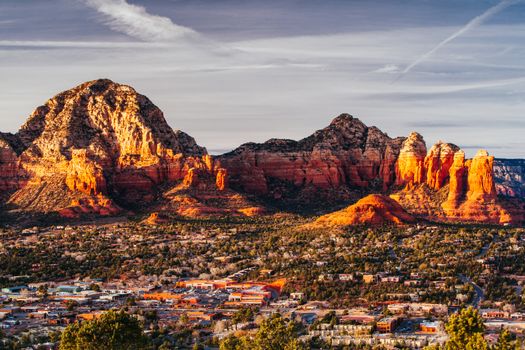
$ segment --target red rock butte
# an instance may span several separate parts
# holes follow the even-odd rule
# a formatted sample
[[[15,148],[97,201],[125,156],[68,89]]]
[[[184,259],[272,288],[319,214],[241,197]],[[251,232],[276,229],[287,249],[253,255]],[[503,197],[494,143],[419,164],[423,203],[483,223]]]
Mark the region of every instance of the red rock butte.
[[[315,221],[315,225],[320,226],[343,226],[366,225],[371,225],[375,226],[382,225],[401,225],[416,222],[415,218],[404,210],[399,203],[387,196],[375,194],[371,194],[361,199],[356,203],[342,210],[322,216]]]
[[[57,95],[35,110],[17,134],[0,134],[0,189],[12,192],[5,206],[10,209],[35,212],[58,212],[67,217],[82,213],[113,215],[121,210],[115,203],[125,206],[151,203],[162,197],[162,185],[184,181],[197,186],[197,172],[201,179],[213,177],[212,181],[221,192],[227,189],[227,171],[211,158],[203,147],[198,146],[193,138],[180,131],[173,131],[166,121],[161,111],[146,97],[137,93],[133,88],[104,79],[85,83]]]

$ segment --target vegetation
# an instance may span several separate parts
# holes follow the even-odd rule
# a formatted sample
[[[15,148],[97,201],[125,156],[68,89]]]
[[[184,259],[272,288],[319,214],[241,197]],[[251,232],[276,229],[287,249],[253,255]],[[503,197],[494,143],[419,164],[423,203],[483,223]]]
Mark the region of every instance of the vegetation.
[[[253,337],[248,336],[236,337],[232,335],[224,339],[220,344],[220,350],[296,350],[303,349],[305,346],[298,341],[298,325],[291,321],[287,321],[279,314],[274,314],[261,323],[259,330]]]
[[[131,350],[146,349],[146,337],[144,336],[142,327],[137,319],[123,311],[108,311],[99,318],[92,321],[71,324],[63,331],[60,341],[60,350]]]

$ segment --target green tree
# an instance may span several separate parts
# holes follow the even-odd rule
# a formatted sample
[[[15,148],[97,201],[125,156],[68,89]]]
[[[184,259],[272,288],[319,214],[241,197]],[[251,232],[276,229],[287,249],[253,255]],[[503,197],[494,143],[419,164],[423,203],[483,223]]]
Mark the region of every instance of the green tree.
[[[458,313],[451,316],[446,326],[446,330],[449,336],[449,340],[446,344],[446,350],[483,350],[488,349],[488,345],[484,339],[483,334],[485,329],[483,321],[477,310],[471,307],[463,309]]]
[[[493,350],[513,350],[514,346],[511,345],[512,339],[512,337],[510,333],[507,329],[503,329],[499,335],[498,340]]]
[[[260,327],[252,340],[245,337],[236,337],[232,335],[222,340],[220,344],[220,350],[299,350],[304,349],[304,345],[298,340],[298,334],[297,325],[291,321],[287,321],[279,314],[274,314],[262,322]]]
[[[96,292],[100,292],[101,290],[100,286],[98,284],[94,283],[92,283],[91,285],[90,283],[89,289]]]
[[[300,349],[301,345],[297,338],[297,328],[294,322],[286,322],[280,314],[274,314],[262,323],[255,337],[254,341],[255,349],[260,350],[291,350]]]
[[[219,347],[219,350],[244,350],[254,348],[252,347],[254,346],[250,347],[249,343],[245,337],[235,337],[234,335],[230,335],[222,340]]]
[[[117,312],[113,311],[109,311],[104,314],[98,319],[82,323],[75,323],[68,326],[63,332],[60,341],[60,350],[131,350],[146,349],[146,339],[143,333],[142,326],[136,318],[122,311]]]

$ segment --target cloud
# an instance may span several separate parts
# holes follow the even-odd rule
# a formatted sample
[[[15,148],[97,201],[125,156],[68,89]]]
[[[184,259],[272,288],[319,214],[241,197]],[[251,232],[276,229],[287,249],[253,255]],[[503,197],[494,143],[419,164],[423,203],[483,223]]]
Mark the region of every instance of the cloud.
[[[388,64],[372,72],[377,73],[396,73],[400,71],[400,70],[399,66],[391,64]]]
[[[197,33],[189,28],[175,24],[169,18],[155,15],[148,13],[144,7],[127,3],[127,0],[85,0],[86,4],[95,9],[105,17],[104,23],[114,30],[144,41],[172,41],[182,37],[196,35]]]
[[[459,30],[455,32],[444,40],[439,43],[430,50],[419,57],[405,68],[397,79],[399,79],[403,76],[409,72],[415,67],[429,58],[436,52],[443,47],[453,40],[484,23],[486,20],[500,12],[506,8],[521,1],[522,0],[504,0],[484,12],[484,13],[476,17],[471,20]]]
[[[0,48],[68,48],[91,49],[106,49],[111,50],[125,48],[163,48],[170,47],[169,44],[161,42],[121,42],[107,41],[108,42],[101,41],[58,41],[36,40],[0,40]]]

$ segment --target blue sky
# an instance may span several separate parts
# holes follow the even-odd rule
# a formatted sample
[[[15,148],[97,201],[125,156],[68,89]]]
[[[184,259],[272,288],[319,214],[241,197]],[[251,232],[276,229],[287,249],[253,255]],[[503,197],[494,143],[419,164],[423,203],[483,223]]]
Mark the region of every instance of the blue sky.
[[[404,136],[415,130],[423,134],[428,146],[439,140],[456,143],[471,156],[481,147],[500,157],[525,157],[525,0],[323,0],[174,0],[170,1],[106,0],[57,0],[37,1],[1,0],[0,8],[0,130],[15,132],[36,106],[55,94],[85,81],[103,77],[131,85],[161,108],[172,128],[186,131],[213,153],[225,151],[249,141],[264,141],[272,137],[301,138],[328,124],[332,118],[343,112],[350,113],[369,125],[375,125],[392,136]]]

